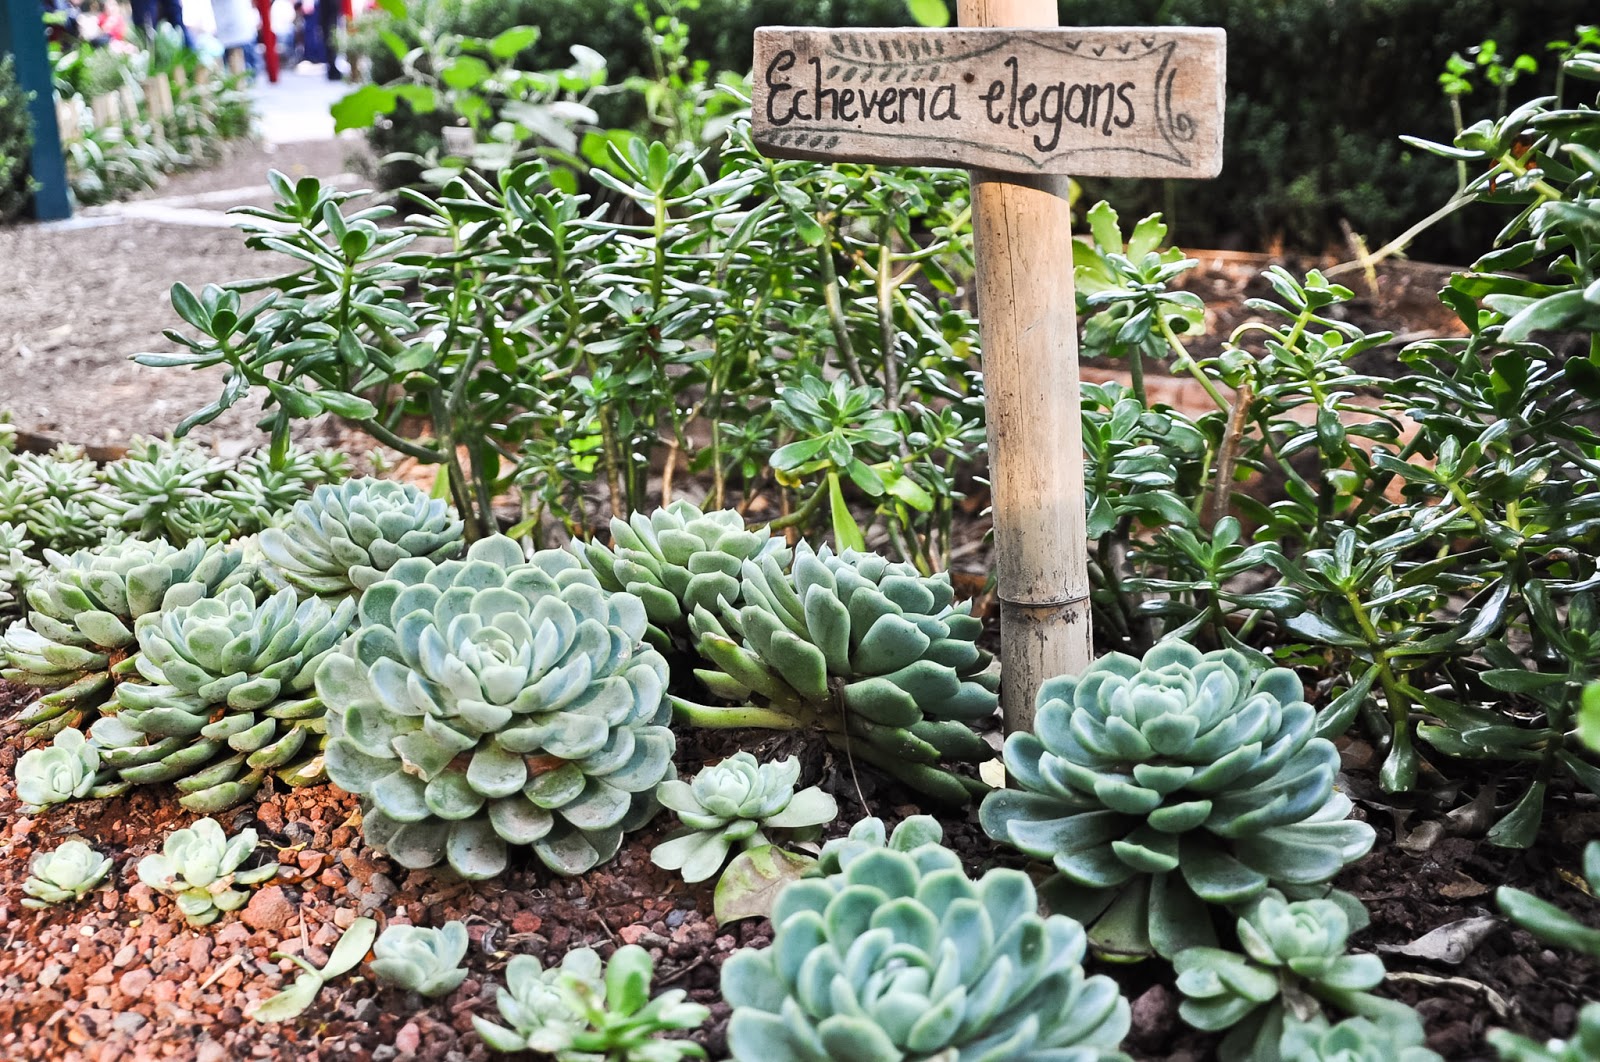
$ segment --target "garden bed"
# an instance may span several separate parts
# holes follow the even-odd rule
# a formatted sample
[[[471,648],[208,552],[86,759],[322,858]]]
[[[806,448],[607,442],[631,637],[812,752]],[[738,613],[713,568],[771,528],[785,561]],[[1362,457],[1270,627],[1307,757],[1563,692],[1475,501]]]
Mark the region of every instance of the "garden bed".
[[[720,1002],[718,971],[732,950],[771,943],[767,919],[751,919],[719,927],[711,916],[711,883],[689,885],[650,862],[649,851],[667,831],[663,821],[629,838],[615,861],[575,879],[556,876],[524,856],[498,881],[468,884],[441,873],[400,869],[361,839],[358,800],[330,786],[278,791],[219,817],[228,829],[256,828],[267,860],[276,848],[280,871],[240,914],[209,928],[189,927],[170,902],[139,883],[133,867],[174,829],[194,821],[160,787],[62,808],[35,819],[21,813],[9,780],[18,750],[13,740],[0,749],[0,918],[0,1057],[57,1062],[168,1059],[204,1062],[256,1058],[293,1062],[493,1059],[471,1025],[473,1015],[495,1020],[494,994],[510,955],[526,953],[553,964],[570,948],[590,946],[607,955],[619,944],[640,944],[656,958],[657,989],[682,988],[712,1008],[712,1021],[693,1037],[724,1058],[727,1005]],[[1582,848],[1600,822],[1600,809],[1551,805],[1560,827],[1527,852],[1492,847],[1426,810],[1401,807],[1377,788],[1370,747],[1347,744],[1345,785],[1380,836],[1374,851],[1335,881],[1369,906],[1374,924],[1354,942],[1358,950],[1411,944],[1434,930],[1486,915],[1495,885],[1522,887],[1598,923],[1596,905],[1574,884]],[[1600,967],[1545,947],[1520,930],[1502,924],[1469,937],[1458,963],[1384,954],[1391,978],[1382,992],[1420,1006],[1432,1046],[1450,1060],[1491,1059],[1482,1037],[1489,1028],[1509,1027],[1540,1039],[1564,1034],[1584,1000],[1600,995]],[[444,1000],[427,1001],[354,975],[330,984],[297,1022],[263,1025],[245,1019],[248,1007],[292,981],[296,967],[268,956],[275,951],[306,955],[318,964],[353,917],[376,914],[421,925],[463,920],[471,932],[467,980]],[[914,796],[862,766],[854,777],[842,756],[803,739],[688,731],[680,743],[679,772],[685,775],[743,746],[766,758],[798,753],[812,779],[837,798],[845,821],[870,813],[895,821],[920,810]],[[1154,962],[1115,969],[1134,1005],[1128,1048],[1140,1062],[1201,1062],[1217,1040],[1181,1023],[1169,972]],[[82,907],[35,913],[15,905],[31,852],[80,834],[117,861],[112,888]],[[1023,862],[987,840],[971,814],[944,814],[945,838],[971,872]],[[23,703],[24,691],[0,685],[0,706]]]

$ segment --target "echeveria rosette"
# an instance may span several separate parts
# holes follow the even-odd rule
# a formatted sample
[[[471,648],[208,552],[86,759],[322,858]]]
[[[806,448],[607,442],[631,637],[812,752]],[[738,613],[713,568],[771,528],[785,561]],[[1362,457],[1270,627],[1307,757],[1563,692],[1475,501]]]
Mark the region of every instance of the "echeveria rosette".
[[[69,729],[57,732],[50,746],[28,750],[18,759],[14,774],[17,799],[25,806],[38,809],[99,794],[98,788],[101,759],[99,750],[78,731]]]
[[[1295,674],[1283,668],[1259,670],[1232,649],[1205,653],[1179,641],[1165,641],[1142,659],[1109,653],[1080,675],[1049,679],[1040,690],[1034,732],[1012,734],[1003,750],[1013,789],[989,794],[979,816],[987,834],[1053,864],[1059,873],[1047,890],[1052,907],[1089,922],[1096,947],[1112,953],[1173,955],[1186,946],[1216,944],[1204,902],[1237,908],[1256,900],[1272,887],[1296,897],[1319,888],[1373,846],[1372,827],[1347,818],[1353,805],[1332,787],[1340,760],[1331,742],[1314,736],[1315,715]]]
[[[1503,1029],[1490,1030],[1486,1038],[1505,1062],[1591,1062],[1600,1057],[1600,1003],[1590,1002],[1579,1013],[1578,1027],[1572,1036],[1566,1040],[1552,1039],[1541,1043]],[[1368,1062],[1364,1057],[1358,1062]],[[1413,1062],[1409,1058],[1401,1062]]]
[[[508,845],[528,845],[557,873],[579,874],[615,855],[625,831],[640,827],[657,809],[653,789],[672,772],[673,737],[666,691],[667,665],[658,652],[640,644],[647,618],[637,597],[606,593],[569,553],[549,549],[527,560],[515,541],[498,535],[475,542],[462,561],[403,560],[362,595],[357,633],[320,668],[316,687],[329,708],[328,774],[335,784],[366,799],[365,836],[406,867],[426,867],[447,859],[466,878],[490,878],[506,867]]]
[[[206,454],[192,443],[143,438],[135,440],[126,457],[106,465],[99,475],[109,489],[105,502],[109,524],[145,538],[166,538],[180,544],[190,540],[194,521],[186,516],[192,505],[207,498],[209,491],[220,485],[229,466],[226,461]]]
[[[713,666],[695,672],[711,692],[724,700],[755,705],[758,710],[679,707],[687,721],[708,725],[764,725],[820,728],[834,743],[940,800],[960,804],[982,787],[938,769],[940,761],[980,761],[993,755],[972,726],[996,713],[998,680],[989,654],[975,644],[983,626],[964,603],[957,606],[947,573],[925,578],[914,567],[871,554],[813,549],[801,542],[787,570],[774,555],[744,562],[741,583],[742,607],[713,610],[698,605],[690,618],[698,652]]]
[[[1226,1062],[1268,1057],[1293,1017],[1316,1016],[1323,1002],[1349,1014],[1389,1017],[1393,1021],[1417,1020],[1403,1004],[1378,999],[1367,993],[1383,981],[1385,969],[1377,955],[1347,953],[1350,920],[1341,904],[1325,899],[1289,902],[1269,892],[1238,920],[1237,931],[1243,954],[1212,947],[1190,947],[1174,956],[1178,990],[1185,996],[1178,1010],[1187,1023],[1205,1031],[1228,1031],[1218,1054]]]
[[[145,615],[188,604],[230,586],[250,584],[255,573],[240,551],[193,542],[181,549],[160,541],[147,542],[129,539],[66,555],[46,550],[47,568],[28,592],[31,611],[25,620],[12,624],[0,641],[0,659],[10,662],[0,678],[46,691],[17,717],[36,738],[88,721],[109,699],[116,683],[135,675],[136,622]]]
[[[874,817],[863,818],[853,825],[846,836],[829,840],[822,847],[816,864],[808,871],[807,876],[825,876],[838,873],[853,860],[870,851],[884,849],[908,854],[926,846],[941,846],[943,838],[943,829],[937,819],[927,815],[914,815],[902,820],[890,833],[881,819]]]
[[[241,869],[243,864],[255,851],[260,840],[255,830],[246,828],[230,839],[214,819],[202,818],[189,827],[177,830],[166,838],[162,852],[142,858],[137,868],[139,879],[154,890],[170,896],[191,925],[203,926],[215,921],[221,914],[242,908],[250,897],[246,887],[260,884],[276,876],[277,862],[270,862],[256,868]]]
[[[604,966],[596,953],[585,947],[568,952],[559,966],[546,971],[534,956],[514,956],[507,968],[507,986],[499,991],[496,1004],[508,1028],[474,1016],[473,1024],[488,1047],[501,1052],[532,1051],[553,1057],[558,1062],[676,1062],[684,1058],[706,1058],[704,1049],[691,1041],[658,1039],[660,1032],[698,1028],[710,1015],[707,1007],[687,1001],[684,990],[674,989],[652,998],[649,991],[654,971],[649,953],[636,945],[623,945]]]
[[[379,980],[433,998],[449,994],[466,978],[467,970],[461,966],[470,940],[465,925],[458,921],[450,921],[440,928],[395,925],[387,926],[374,944],[371,968]]]
[[[356,605],[348,599],[335,606],[316,598],[300,600],[293,590],[286,589],[258,604],[253,589],[236,585],[210,598],[142,617],[136,625],[140,649],[135,665],[144,683],[125,682],[116,687],[116,713],[102,717],[91,729],[92,738],[123,780],[134,785],[173,781],[181,794],[180,803],[193,811],[216,812],[241,802],[257,791],[269,772],[294,786],[322,780],[323,708],[312,687],[318,667],[347,633]]]
[[[775,902],[772,946],[735,953],[722,968],[722,994],[734,1008],[728,1031],[729,1048],[737,1062],[894,1062],[937,1059],[952,1062],[1093,1062],[1123,1058],[1116,1048],[1130,1027],[1129,1006],[1109,977],[1083,975],[1086,937],[1080,924],[1063,916],[1039,917],[1034,887],[1024,873],[994,869],[975,882],[967,877],[956,854],[936,845],[923,845],[908,853],[880,847],[860,850],[839,873],[787,885]]]
[[[43,574],[43,566],[28,553],[33,544],[24,525],[0,521],[0,619],[15,617],[25,612],[28,607],[26,596],[29,590]],[[0,646],[0,665],[5,663],[4,649]]]
[[[656,791],[657,799],[684,823],[651,852],[652,861],[666,869],[681,871],[685,881],[692,883],[705,880],[718,873],[733,848],[749,849],[772,843],[768,835],[772,831],[806,830],[827,823],[838,815],[836,800],[816,786],[795,792],[801,766],[795,757],[763,765],[749,752],[739,752],[715,765],[702,769],[689,784],[672,778],[661,782]]]
[[[1443,1062],[1441,1056],[1425,1046],[1425,1035],[1420,1021],[1389,1018],[1378,1020],[1356,1017],[1331,1025],[1321,1019],[1287,1022],[1274,1056],[1282,1062]],[[1573,1057],[1570,1062],[1599,1057],[1593,1054]],[[1543,1055],[1516,1062],[1544,1062]],[[1600,1040],[1594,1046],[1600,1050]]]
[[[651,642],[664,651],[693,642],[687,619],[697,606],[716,612],[724,605],[739,605],[743,563],[771,555],[779,565],[788,565],[791,554],[782,537],[774,537],[766,528],[748,529],[741,513],[731,509],[704,512],[689,502],[680,500],[646,515],[637,511],[626,520],[611,519],[611,546],[574,541],[568,547],[595,573],[603,589],[632,593],[643,601],[651,626]]]
[[[27,895],[20,901],[24,907],[41,909],[56,905],[78,901],[104,881],[112,866],[112,859],[97,854],[85,841],[72,838],[51,851],[36,853],[30,862],[30,874],[23,884],[23,890]]]
[[[440,562],[462,551],[464,525],[445,501],[433,498],[409,484],[363,477],[336,485],[321,485],[260,534],[259,547],[269,563],[264,574],[279,585],[287,584],[314,595],[339,595],[362,591],[377,582],[399,561],[416,556]]]

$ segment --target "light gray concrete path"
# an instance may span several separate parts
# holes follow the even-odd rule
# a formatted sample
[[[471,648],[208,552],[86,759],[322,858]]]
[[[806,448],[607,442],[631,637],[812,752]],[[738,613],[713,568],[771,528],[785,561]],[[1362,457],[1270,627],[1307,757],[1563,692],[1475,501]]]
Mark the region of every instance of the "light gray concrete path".
[[[270,84],[263,73],[251,91],[258,113],[262,137],[269,145],[334,139],[334,124],[329,107],[352,89],[348,82],[327,80],[321,64],[302,64],[298,67],[284,67],[277,84]]]

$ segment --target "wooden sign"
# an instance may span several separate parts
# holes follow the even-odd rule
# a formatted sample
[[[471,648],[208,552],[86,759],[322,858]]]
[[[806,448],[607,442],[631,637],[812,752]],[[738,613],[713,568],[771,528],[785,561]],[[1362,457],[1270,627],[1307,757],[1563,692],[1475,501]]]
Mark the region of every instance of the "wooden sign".
[[[1225,34],[1216,28],[841,30],[770,27],[756,30],[753,127],[756,144],[769,155],[795,158],[957,166],[1018,173],[1203,178],[1218,175],[1222,162]]]

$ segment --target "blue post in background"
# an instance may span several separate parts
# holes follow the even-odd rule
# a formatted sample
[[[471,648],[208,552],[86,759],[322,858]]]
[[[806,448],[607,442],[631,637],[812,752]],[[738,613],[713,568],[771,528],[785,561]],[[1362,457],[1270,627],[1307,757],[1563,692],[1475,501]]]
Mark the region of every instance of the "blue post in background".
[[[15,74],[22,90],[31,94],[29,107],[33,130],[31,173],[38,186],[33,199],[34,215],[41,220],[68,219],[72,213],[65,167],[65,162],[54,105],[55,98],[48,58],[42,6],[38,0],[0,0],[0,54],[10,53],[14,58]]]

